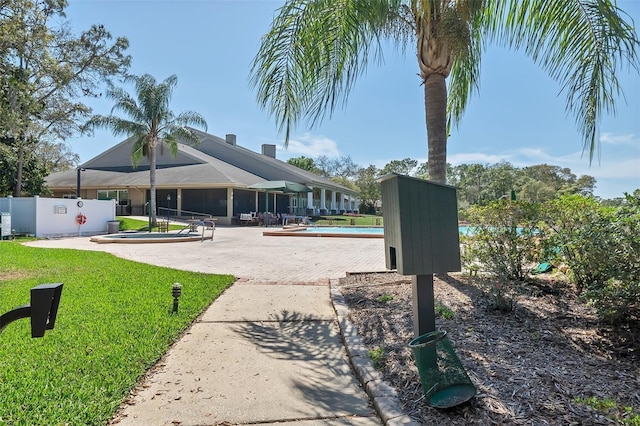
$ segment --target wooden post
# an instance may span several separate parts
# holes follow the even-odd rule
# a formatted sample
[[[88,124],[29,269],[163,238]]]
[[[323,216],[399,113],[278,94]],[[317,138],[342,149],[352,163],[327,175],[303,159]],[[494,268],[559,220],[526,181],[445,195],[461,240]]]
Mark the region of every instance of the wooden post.
[[[427,275],[415,275],[412,280],[413,304],[413,326],[415,338],[429,332],[435,331],[435,310],[433,274]]]

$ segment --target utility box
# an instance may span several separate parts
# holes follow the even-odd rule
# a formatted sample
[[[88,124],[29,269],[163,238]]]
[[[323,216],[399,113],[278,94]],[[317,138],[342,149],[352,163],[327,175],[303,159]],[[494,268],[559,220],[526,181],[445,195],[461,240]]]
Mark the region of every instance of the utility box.
[[[5,239],[3,238],[7,237],[11,238],[12,234],[11,225],[11,214],[8,212],[0,212],[0,239]]]
[[[456,188],[451,186],[397,174],[391,174],[380,178],[384,218],[384,233],[386,268],[396,270],[400,275],[424,275],[460,271],[461,267]]]

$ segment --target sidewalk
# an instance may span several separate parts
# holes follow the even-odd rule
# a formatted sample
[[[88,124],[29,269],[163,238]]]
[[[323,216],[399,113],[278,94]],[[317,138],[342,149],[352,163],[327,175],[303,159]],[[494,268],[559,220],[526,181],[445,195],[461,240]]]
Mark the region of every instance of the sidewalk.
[[[286,424],[307,426],[326,425],[414,425],[400,410],[393,391],[385,386],[379,374],[373,370],[356,333],[346,319],[346,307],[331,290],[330,282],[350,272],[384,270],[384,239],[262,237],[262,229],[217,227],[213,241],[157,244],[98,244],[89,242],[89,237],[35,241],[28,245],[106,251],[130,260],[194,271],[237,275],[240,279],[214,302],[143,380],[114,418],[111,424],[126,425],[184,425]],[[360,380],[353,373],[354,363]]]
[[[191,328],[144,381],[139,391],[121,412],[119,425],[172,425],[267,424],[286,422],[293,424],[380,425],[380,421],[352,373],[341,342],[327,285],[288,285],[240,283],[229,288]]]

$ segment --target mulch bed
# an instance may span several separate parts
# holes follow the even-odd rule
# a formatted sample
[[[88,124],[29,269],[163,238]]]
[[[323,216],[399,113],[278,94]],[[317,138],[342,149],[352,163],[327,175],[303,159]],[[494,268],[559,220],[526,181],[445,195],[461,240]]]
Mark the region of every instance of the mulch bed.
[[[411,278],[390,273],[353,274],[341,279],[338,287],[349,307],[349,318],[357,327],[363,342],[368,349],[385,348],[384,364],[380,369],[386,381],[395,388],[406,413],[424,425],[601,425],[622,424],[630,419],[623,407],[629,407],[640,416],[640,325],[612,328],[599,323],[593,311],[577,298],[575,290],[558,275],[521,284],[510,295],[515,303],[512,311],[501,312],[494,309],[490,291],[492,284],[490,280],[458,274],[435,277],[434,290],[436,302],[455,312],[452,319],[436,318],[436,328],[444,330],[477,390],[477,394],[470,402],[448,410],[435,409],[426,405],[418,374],[408,342],[413,339]],[[617,408],[600,411],[578,400],[589,397],[611,398],[618,403]]]

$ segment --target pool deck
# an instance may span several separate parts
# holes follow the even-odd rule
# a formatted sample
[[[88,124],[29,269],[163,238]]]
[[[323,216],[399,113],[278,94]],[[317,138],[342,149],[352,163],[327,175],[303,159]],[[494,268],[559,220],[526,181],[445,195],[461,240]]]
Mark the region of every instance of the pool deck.
[[[74,249],[109,252],[121,258],[184,270],[209,273],[234,275],[242,279],[277,282],[306,282],[344,277],[346,272],[385,271],[384,242],[382,238],[302,238],[295,236],[281,236],[277,238],[263,236],[264,227],[231,227],[217,226],[212,240],[185,242],[170,242],[159,244],[99,244],[90,241],[90,236],[30,241],[30,246]],[[282,228],[272,228],[276,231]]]

